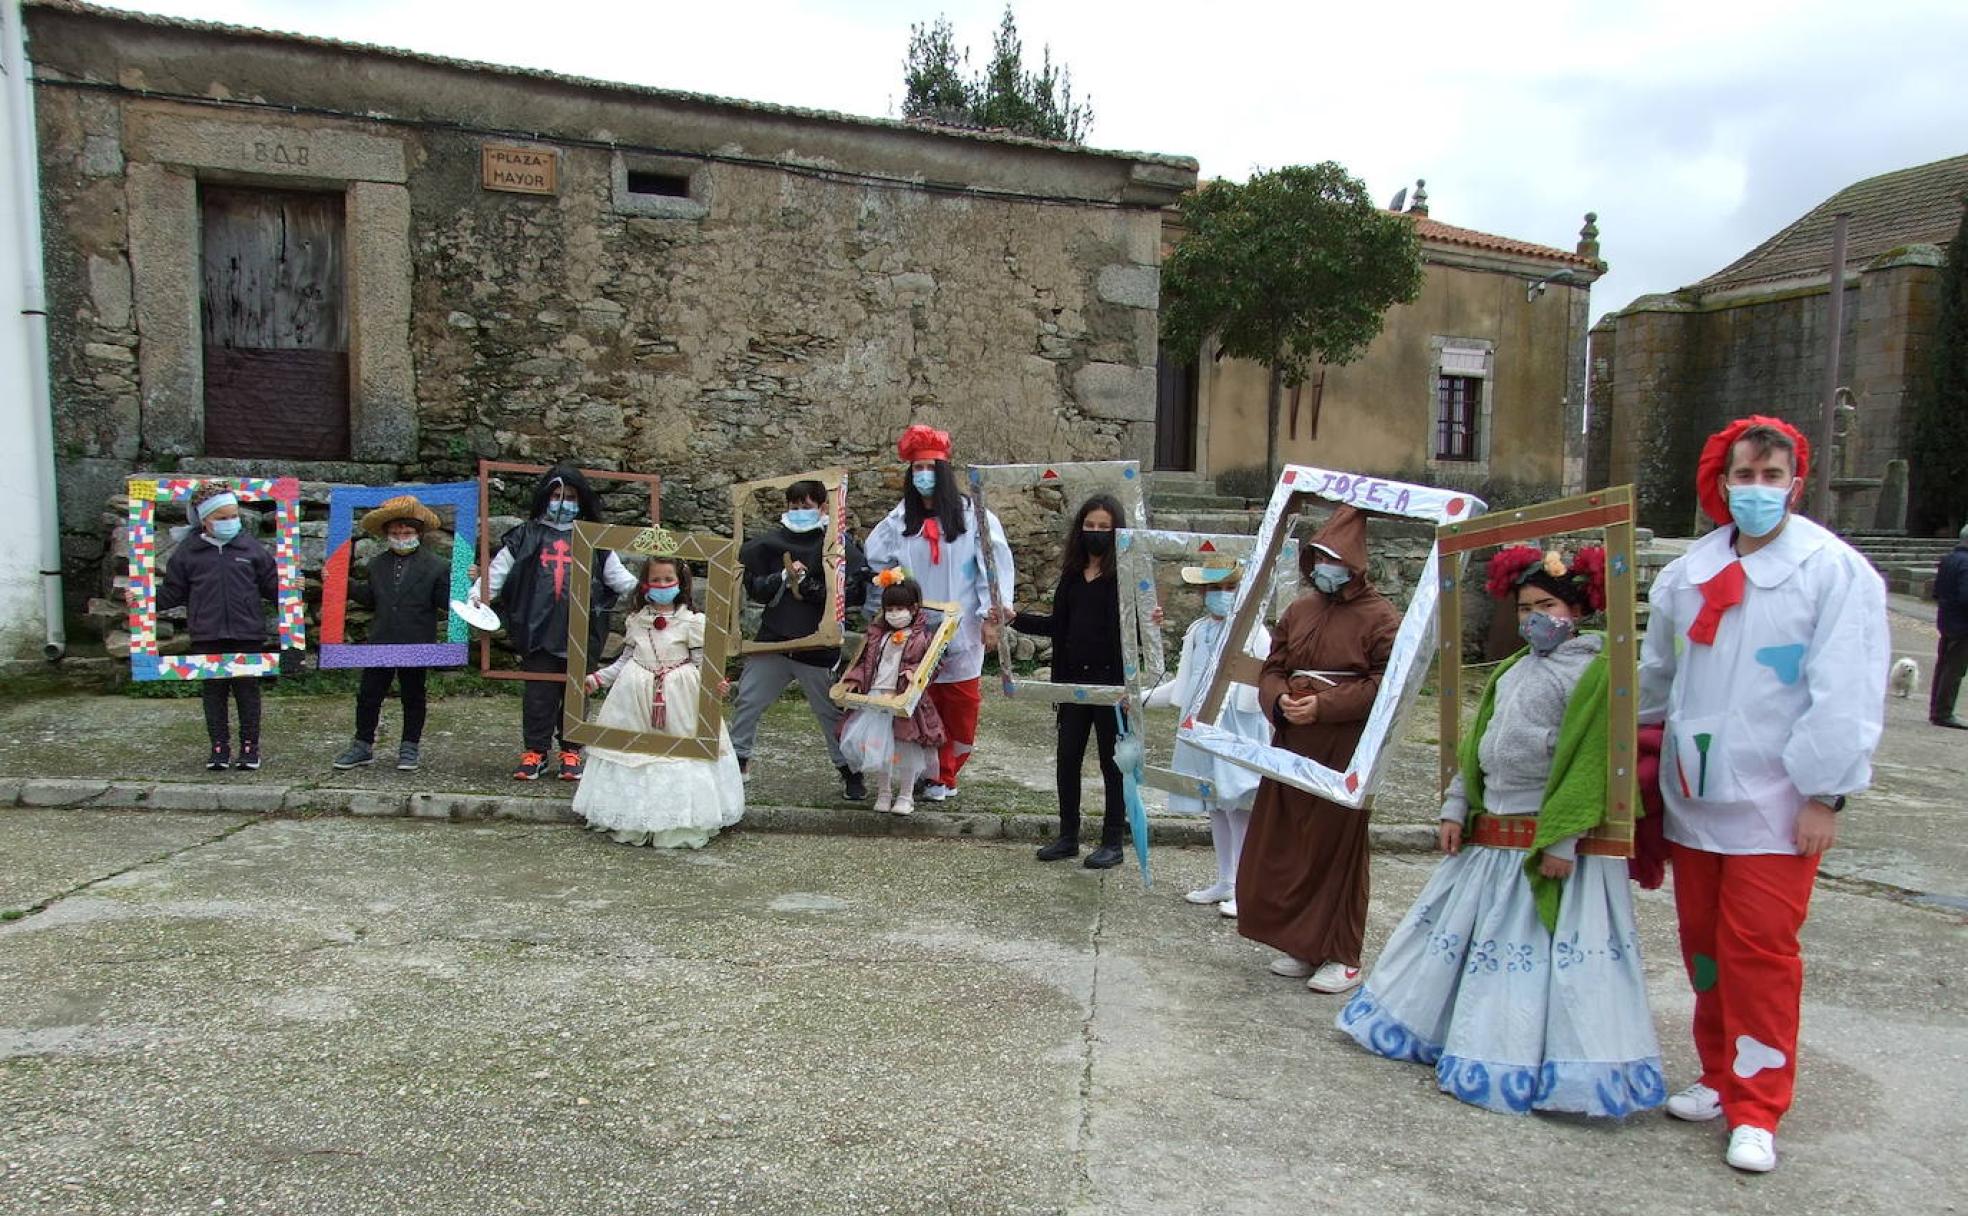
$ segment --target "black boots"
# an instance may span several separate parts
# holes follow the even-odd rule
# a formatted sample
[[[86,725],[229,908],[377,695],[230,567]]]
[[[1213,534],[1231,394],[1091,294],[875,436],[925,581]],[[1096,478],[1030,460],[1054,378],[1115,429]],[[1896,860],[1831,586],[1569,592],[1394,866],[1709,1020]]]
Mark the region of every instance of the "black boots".
[[[1049,844],[1038,849],[1036,853],[1038,860],[1045,862],[1067,859],[1077,856],[1079,852],[1079,844],[1076,837],[1062,835]]]
[[[858,802],[868,800],[868,791],[863,774],[845,765],[837,766],[843,783],[843,798],[848,801]]]
[[[1104,843],[1086,858],[1083,864],[1088,869],[1106,869],[1119,865],[1123,858],[1123,851],[1121,845]]]

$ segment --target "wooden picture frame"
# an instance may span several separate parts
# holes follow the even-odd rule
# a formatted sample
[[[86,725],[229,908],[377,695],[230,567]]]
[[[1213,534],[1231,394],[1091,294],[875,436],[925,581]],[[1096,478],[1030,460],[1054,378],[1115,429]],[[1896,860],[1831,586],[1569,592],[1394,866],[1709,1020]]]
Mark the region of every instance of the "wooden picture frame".
[[[1608,806],[1605,821],[1581,839],[1579,853],[1632,857],[1638,804],[1638,617],[1635,573],[1633,487],[1622,486],[1499,512],[1481,519],[1440,525],[1437,532],[1439,552],[1465,557],[1472,551],[1578,531],[1603,530],[1606,553],[1606,655],[1608,662]],[[1464,691],[1461,640],[1463,578],[1444,574],[1440,609],[1441,625],[1437,662],[1440,695],[1440,787],[1444,792],[1458,771]]]
[[[1393,730],[1418,695],[1432,652],[1442,568],[1440,544],[1432,545],[1398,631],[1378,695],[1359,743],[1342,771],[1286,749],[1241,738],[1213,725],[1233,681],[1257,685],[1263,665],[1244,654],[1246,641],[1261,606],[1261,597],[1251,590],[1267,579],[1289,536],[1290,522],[1313,500],[1353,506],[1369,513],[1423,520],[1438,526],[1470,519],[1486,509],[1483,501],[1467,492],[1412,484],[1310,466],[1290,465],[1281,472],[1255,541],[1256,560],[1249,565],[1230,623],[1211,658],[1200,703],[1185,714],[1178,736],[1203,750],[1258,773],[1339,804],[1357,808],[1370,806]],[[1462,560],[1460,553],[1452,562],[1459,577]]]
[[[537,477],[549,471],[552,466],[480,459],[478,472],[479,566],[482,580],[489,570],[494,540],[491,536],[490,486],[492,475],[498,473],[520,473]],[[591,483],[603,481],[647,485],[650,508],[649,526],[661,527],[661,475],[587,469],[579,469]],[[554,672],[533,672],[495,668],[492,664],[491,637],[482,634],[478,640],[479,674],[486,679],[530,681],[556,681],[562,678]],[[575,629],[572,624],[577,618],[570,616],[570,633],[580,633],[585,647],[585,628]]]
[[[747,501],[761,491],[787,488],[801,481],[818,481],[827,494],[827,516],[822,547],[826,599],[832,611],[823,612],[818,631],[800,638],[766,642],[743,638],[741,626],[744,600],[743,591],[734,603],[732,628],[739,654],[777,653],[842,647],[844,641],[847,610],[846,579],[847,470],[842,466],[735,484],[732,488],[733,513],[732,536],[742,548],[745,542],[744,527]],[[783,585],[781,595],[789,592]]]
[[[475,547],[469,538],[479,533],[480,484],[467,482],[373,486],[332,486],[329,501],[317,665],[323,669],[382,667],[454,667],[470,663],[470,626],[454,611],[448,610],[444,640],[433,639],[423,644],[354,644],[344,641],[348,587],[355,546],[355,511],[374,508],[402,495],[414,495],[425,507],[454,507],[448,600],[464,600],[472,587],[469,572]]]
[[[587,719],[588,638],[586,629],[570,630],[566,670],[553,678],[567,681],[561,737],[571,743],[641,754],[709,760],[718,758],[723,719],[722,699],[716,690],[732,652],[731,611],[739,586],[736,541],[706,533],[672,533],[658,526],[643,527],[576,522],[573,527],[573,561],[570,571],[570,620],[585,620],[596,575],[595,557],[598,552],[618,552],[708,565],[710,575],[701,582],[705,599],[699,609],[706,621],[696,731],[692,736],[676,736],[652,730],[632,731],[591,723]]]
[[[1087,495],[1105,489],[1113,492],[1135,526],[1146,527],[1149,515],[1138,461],[1105,461],[967,466],[970,496],[980,529],[986,529],[990,485],[1020,490],[1045,486],[1065,490],[1069,479]],[[1047,702],[1095,704],[1118,704],[1128,693],[1137,672],[1125,658],[1122,685],[1071,684],[1020,678],[1016,675],[1008,625],[999,627],[997,645],[1003,694]],[[1123,652],[1140,653],[1139,634],[1147,619],[1134,616],[1135,599],[1120,593]],[[988,544],[981,546],[987,577],[995,593],[999,581],[995,558]]]
[[[128,606],[131,676],[134,681],[198,680],[279,675],[284,654],[304,655],[306,637],[303,580],[299,564],[301,510],[299,482],[293,478],[133,476],[126,482],[129,551],[127,584],[137,600]],[[274,556],[277,573],[277,646],[271,650],[249,653],[161,655],[157,638],[156,511],[159,503],[189,502],[202,487],[221,484],[244,504],[270,501],[276,504]]]
[[[921,603],[921,610],[939,613],[941,618],[931,636],[931,644],[907,687],[892,695],[878,696],[844,691],[839,683],[834,686],[833,699],[848,710],[864,707],[878,709],[899,717],[907,717],[913,713],[932,682],[935,671],[957,630],[961,617],[960,605],[945,601]]]

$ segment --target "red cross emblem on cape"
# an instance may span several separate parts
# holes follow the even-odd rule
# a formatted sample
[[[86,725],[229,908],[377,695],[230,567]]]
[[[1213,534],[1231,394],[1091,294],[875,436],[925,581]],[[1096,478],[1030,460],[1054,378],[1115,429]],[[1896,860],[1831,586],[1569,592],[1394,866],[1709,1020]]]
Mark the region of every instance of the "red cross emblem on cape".
[[[556,538],[542,548],[539,560],[541,568],[551,572],[553,583],[553,597],[556,602],[564,598],[567,572],[572,562],[570,544],[564,539]]]

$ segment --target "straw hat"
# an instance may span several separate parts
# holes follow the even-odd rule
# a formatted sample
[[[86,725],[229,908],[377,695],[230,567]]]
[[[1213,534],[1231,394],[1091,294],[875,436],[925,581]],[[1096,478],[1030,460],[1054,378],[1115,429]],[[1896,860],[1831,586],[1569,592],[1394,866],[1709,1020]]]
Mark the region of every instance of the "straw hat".
[[[1231,561],[1226,565],[1195,566],[1183,567],[1180,572],[1181,578],[1185,584],[1226,588],[1237,586],[1244,574],[1245,566],[1242,561]]]
[[[422,531],[435,531],[441,527],[439,518],[413,495],[402,495],[390,499],[363,515],[360,521],[360,529],[377,537],[384,537],[387,525],[398,520],[406,520],[417,524]]]

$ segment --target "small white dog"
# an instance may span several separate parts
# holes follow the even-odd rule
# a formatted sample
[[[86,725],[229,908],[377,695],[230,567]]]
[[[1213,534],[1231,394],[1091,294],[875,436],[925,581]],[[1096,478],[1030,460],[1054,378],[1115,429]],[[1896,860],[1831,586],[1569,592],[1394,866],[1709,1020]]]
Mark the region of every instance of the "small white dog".
[[[1908,698],[1918,691],[1920,672],[1917,662],[1912,657],[1899,657],[1892,663],[1889,674],[1889,686],[1894,694],[1903,699]]]

